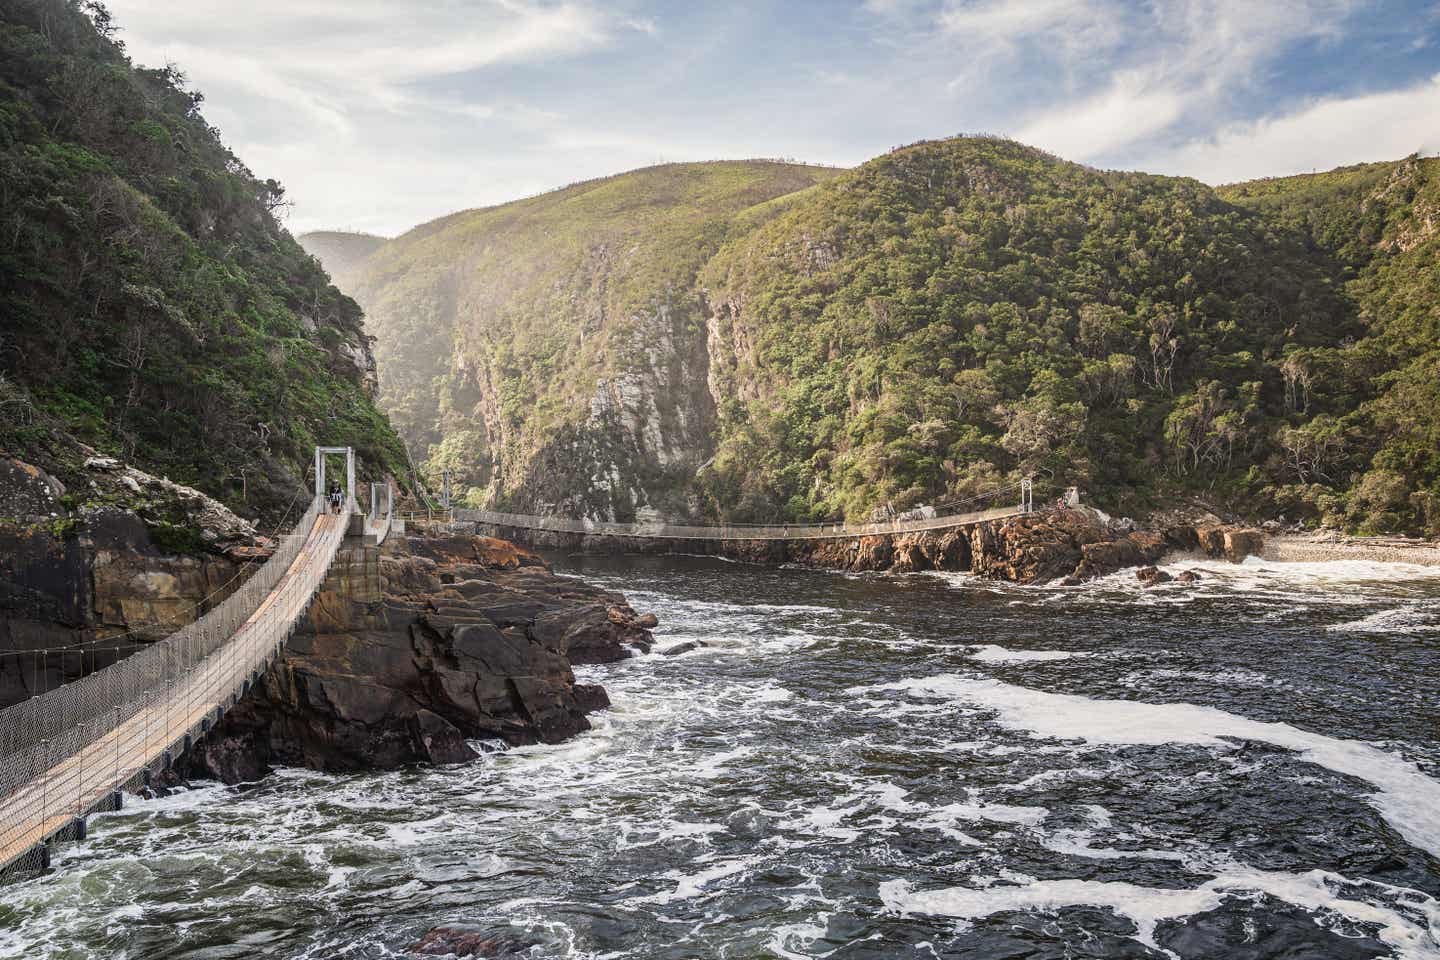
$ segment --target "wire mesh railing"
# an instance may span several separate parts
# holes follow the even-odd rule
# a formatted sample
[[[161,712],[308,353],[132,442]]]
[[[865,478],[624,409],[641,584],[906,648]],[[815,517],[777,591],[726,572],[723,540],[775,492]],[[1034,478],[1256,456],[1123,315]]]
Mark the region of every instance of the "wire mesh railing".
[[[281,539],[273,556],[228,598],[190,625],[105,669],[0,711],[0,870],[33,852],[35,845],[104,802],[113,792],[171,760],[172,753],[214,722],[253,682],[292,631],[325,578],[349,523],[351,505],[333,515],[316,499],[291,534]]]
[[[453,509],[449,514],[456,521],[480,523],[500,527],[587,535],[655,539],[700,540],[788,540],[829,539],[906,533],[948,528],[1019,515],[1033,510],[1028,480],[961,501],[953,501],[946,506],[953,508],[933,515],[856,524],[838,522],[814,524],[786,523],[756,524],[732,523],[710,525],[677,524],[666,521],[648,521],[625,523],[469,509]],[[1005,494],[1014,494],[1015,502],[973,510],[954,510],[959,506],[971,506],[983,502],[994,503]]]

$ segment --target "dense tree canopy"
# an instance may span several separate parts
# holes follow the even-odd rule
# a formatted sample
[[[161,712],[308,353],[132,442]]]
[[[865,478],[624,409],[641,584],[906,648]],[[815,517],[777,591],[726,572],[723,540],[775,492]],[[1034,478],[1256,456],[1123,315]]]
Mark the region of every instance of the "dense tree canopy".
[[[970,493],[1033,472],[1083,486],[1106,508],[1138,513],[1176,494],[1194,493],[1243,512],[1315,517],[1352,527],[1440,531],[1440,224],[1436,162],[1415,160],[1214,190],[1192,180],[1093,170],[1005,140],[960,138],[902,148],[821,186],[776,219],[724,248],[703,274],[728,356],[711,359],[719,378],[719,453],[703,481],[712,511],[729,514],[857,517]]]
[[[280,184],[254,176],[223,144],[198,111],[202,100],[173,68],[143,70],[130,65],[99,4],[44,0],[0,0],[0,332],[0,446],[22,456],[58,431],[218,496],[253,513],[287,500],[304,472],[313,443],[353,445],[372,472],[403,471],[406,460],[398,438],[367,395],[368,351],[358,306],[333,287],[323,270],[276,221],[285,196]]]

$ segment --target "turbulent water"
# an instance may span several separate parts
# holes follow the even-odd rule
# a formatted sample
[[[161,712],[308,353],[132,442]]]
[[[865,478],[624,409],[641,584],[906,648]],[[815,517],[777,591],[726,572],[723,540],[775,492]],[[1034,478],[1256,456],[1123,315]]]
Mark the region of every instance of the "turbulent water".
[[[434,925],[459,926],[530,945],[527,957],[660,958],[1082,958],[1440,958],[1440,571],[1364,564],[1194,564],[1205,580],[1144,590],[1125,574],[1079,588],[1023,588],[981,583],[964,576],[856,577],[699,560],[559,560],[556,567],[628,592],[636,608],[661,616],[660,647],[700,640],[701,649],[578,671],[608,688],[615,705],[589,733],[563,746],[516,749],[464,767],[339,777],[287,770],[250,789],[207,786],[96,818],[89,841],[66,849],[53,875],[0,890],[0,956],[69,958],[394,957]]]

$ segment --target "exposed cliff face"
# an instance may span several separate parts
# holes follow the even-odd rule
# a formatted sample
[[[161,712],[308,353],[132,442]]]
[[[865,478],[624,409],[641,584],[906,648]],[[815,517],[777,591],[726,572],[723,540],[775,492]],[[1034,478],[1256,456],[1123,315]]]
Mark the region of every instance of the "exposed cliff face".
[[[835,174],[830,169],[761,161],[667,165],[591,182],[499,207],[460,213],[418,228],[370,253],[347,288],[364,305],[377,340],[382,402],[417,458],[427,460],[431,475],[448,467],[472,502],[527,509],[550,509],[602,519],[628,519],[649,511],[680,516],[694,509],[692,477],[712,453],[716,415],[708,383],[707,308],[695,277],[724,240],[749,230],[779,210],[775,203]],[[334,243],[310,247],[324,259]]]
[[[1215,189],[1188,179],[1092,169],[998,138],[966,137],[915,144],[796,190],[805,168],[725,164],[655,168],[429,224],[371,253],[354,280],[379,333],[384,398],[418,455],[458,476],[476,504],[619,520],[658,514],[742,520],[865,518],[986,491],[1026,475],[1051,475],[1113,512],[1141,517],[1178,497],[1202,493],[1226,514],[1316,519],[1357,529],[1440,530],[1440,479],[1431,456],[1440,426],[1435,410],[1440,341],[1433,329],[1440,161],[1419,158]]]
[[[14,459],[0,459],[0,708],[78,678],[132,653],[138,646],[169,634],[225,598],[243,579],[246,563],[268,552],[252,525],[201,493],[79,448],[72,452],[84,460],[66,470],[67,483],[40,467]],[[37,655],[34,651],[66,648],[64,653]]]
[[[457,534],[389,541],[382,550],[346,545],[301,627],[260,682],[192,752],[184,772],[234,782],[257,779],[274,763],[332,771],[392,768],[406,764],[464,762],[477,756],[467,741],[488,740],[510,745],[559,742],[589,728],[585,714],[609,704],[602,688],[576,684],[570,664],[620,659],[650,645],[650,636],[623,597],[552,575],[537,556],[501,541]]]

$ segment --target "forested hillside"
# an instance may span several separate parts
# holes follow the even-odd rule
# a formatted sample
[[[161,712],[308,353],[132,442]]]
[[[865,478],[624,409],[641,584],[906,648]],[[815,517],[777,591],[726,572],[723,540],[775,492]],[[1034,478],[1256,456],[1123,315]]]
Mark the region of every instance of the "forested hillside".
[[[357,270],[367,257],[386,243],[386,238],[372,234],[338,231],[313,231],[300,235],[297,239],[307,251],[322,261],[325,268],[337,286],[344,289],[351,285]]]
[[[658,166],[576,185],[518,202],[456,214],[419,227],[380,247],[359,266],[348,288],[366,307],[380,365],[383,403],[418,458],[427,458],[432,474],[447,466],[470,501],[535,506],[599,516],[631,516],[647,507],[672,515],[695,509],[690,482],[705,459],[714,427],[705,348],[706,309],[695,275],[722,244],[773,215],[784,202],[839,171],[763,160]]]
[[[379,249],[360,265],[355,290],[376,317],[385,401],[418,454],[461,471],[474,502],[626,518],[642,507],[735,519],[866,517],[971,494],[1034,473],[1057,486],[1077,484],[1104,509],[1139,515],[1164,506],[1211,507],[1255,518],[1282,516],[1362,530],[1440,531],[1440,354],[1439,161],[1416,159],[1214,190],[1194,180],[1094,170],[1003,139],[964,137],[909,146],[730,219],[675,216],[683,197],[638,173],[600,182],[633,198],[605,206],[602,229],[590,218],[597,198],[561,193],[440,221]],[[605,426],[607,408],[626,412],[619,429]],[[693,411],[677,429],[672,411]],[[639,324],[641,314],[676,322]]]
[[[878,504],[907,507],[1036,471],[1083,487],[1106,508],[1134,513],[1192,493],[1252,515],[1316,516],[1365,529],[1417,529],[1437,524],[1435,410],[1432,375],[1437,309],[1433,160],[1234,188],[1220,195],[1195,181],[1092,170],[1004,140],[963,139],[916,145],[866,164],[719,256],[706,272],[717,337],[731,348],[711,355],[732,358],[720,388],[720,452],[707,484],[717,508],[752,512],[778,501],[790,515],[864,514]]]
[[[279,224],[283,188],[248,171],[200,115],[201,99],[174,69],[140,69],[129,63],[102,7],[59,0],[0,0],[0,356],[0,449],[67,478],[77,441],[212,494],[249,516],[274,511],[299,490],[315,443],[354,445],[369,472],[405,472],[405,450],[370,396],[375,370],[359,309]]]
[[[1280,507],[1307,506],[1333,523],[1373,531],[1406,530],[1440,533],[1440,159],[1414,159],[1344,168],[1327,173],[1238,184],[1219,191],[1227,200],[1257,211],[1304,236],[1311,254],[1342,287],[1348,307],[1364,330],[1358,338],[1340,334],[1322,348],[1290,351],[1281,364],[1289,422],[1273,435],[1271,447],[1281,466],[1272,469],[1286,484],[1274,493]]]

